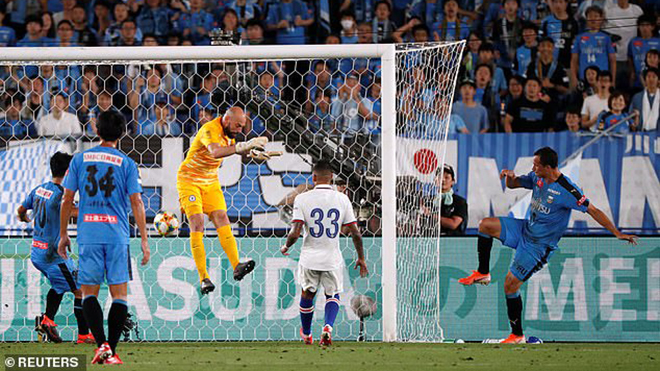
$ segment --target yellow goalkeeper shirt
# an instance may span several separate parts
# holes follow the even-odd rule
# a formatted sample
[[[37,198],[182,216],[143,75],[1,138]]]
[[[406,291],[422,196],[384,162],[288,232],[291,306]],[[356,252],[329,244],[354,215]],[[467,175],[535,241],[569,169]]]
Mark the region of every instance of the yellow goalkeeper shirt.
[[[202,126],[196,135],[193,141],[185,159],[179,167],[177,177],[177,181],[183,181],[200,185],[206,185],[218,180],[218,169],[222,162],[222,158],[214,158],[206,147],[210,144],[217,143],[223,146],[229,146],[234,144],[235,140],[225,135],[222,125],[222,117],[218,117]]]

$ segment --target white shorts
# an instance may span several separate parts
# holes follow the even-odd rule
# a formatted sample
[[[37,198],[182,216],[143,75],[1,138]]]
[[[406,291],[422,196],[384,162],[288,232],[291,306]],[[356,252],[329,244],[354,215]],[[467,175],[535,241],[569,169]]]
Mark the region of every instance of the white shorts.
[[[317,292],[319,287],[323,287],[325,295],[331,296],[343,292],[343,282],[341,269],[330,271],[320,271],[307,269],[301,266],[298,266],[298,280],[303,291]]]

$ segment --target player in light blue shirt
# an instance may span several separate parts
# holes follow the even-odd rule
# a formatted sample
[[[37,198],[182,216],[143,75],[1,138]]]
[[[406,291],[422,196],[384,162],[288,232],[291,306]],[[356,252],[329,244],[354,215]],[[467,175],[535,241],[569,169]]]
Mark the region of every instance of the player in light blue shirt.
[[[634,79],[633,86],[638,89],[642,87],[642,72],[646,67],[645,62],[648,51],[653,49],[656,50],[660,50],[660,38],[656,37],[654,32],[655,26],[655,18],[651,15],[644,14],[638,18],[637,24],[638,26],[639,36],[630,40],[628,46],[628,54],[629,64],[632,64],[634,68]]]
[[[147,237],[144,205],[141,197],[142,187],[136,163],[116,148],[118,141],[126,131],[126,121],[118,111],[110,110],[99,114],[97,125],[97,133],[101,139],[101,144],[74,156],[63,184],[65,189],[60,216],[60,238],[58,253],[65,259],[71,244],[67,231],[67,224],[70,217],[75,193],[79,191],[79,209],[77,223],[77,240],[79,247],[79,278],[83,294],[83,310],[98,347],[92,360],[92,364],[122,364],[115,350],[127,318],[127,283],[132,277],[129,247],[129,212],[132,211],[142,239],[141,244],[143,255],[142,266],[148,262],[150,254]],[[108,317],[108,335],[107,342],[103,324],[103,313],[97,298],[100,286],[105,281],[108,285],[113,301]]]
[[[42,184],[33,189],[19,207],[17,211],[19,220],[27,223],[32,222],[27,214],[28,210],[33,210],[33,216],[34,224],[32,245],[30,257],[33,265],[47,278],[51,286],[46,298],[46,311],[36,319],[37,326],[36,330],[52,342],[61,343],[62,339],[59,335],[54,320],[65,292],[70,292],[74,293],[74,312],[78,325],[78,343],[94,342],[84,317],[82,309],[82,294],[79,284],[76,280],[77,269],[71,258],[64,259],[57,254],[57,246],[59,241],[60,219],[60,208],[63,191],[61,184],[71,161],[71,156],[62,152],[57,152],[50,158],[50,164],[52,180]]]
[[[516,219],[512,217],[494,217],[482,219],[479,225],[478,247],[479,267],[468,277],[459,279],[459,284],[470,285],[477,283],[486,285],[490,282],[489,263],[493,237],[499,239],[503,245],[515,249],[515,254],[504,284],[509,320],[513,332],[503,343],[525,343],[522,327],[522,301],[519,290],[523,283],[544,266],[557,247],[558,242],[567,228],[572,210],[576,210],[587,213],[596,221],[619,239],[627,241],[632,245],[637,245],[637,236],[621,233],[603,211],[595,207],[575,184],[559,170],[557,153],[549,147],[544,147],[534,153],[532,172],[522,176],[516,176],[512,170],[503,169],[499,178],[506,178],[506,187],[511,188],[524,188],[532,190],[530,219]]]

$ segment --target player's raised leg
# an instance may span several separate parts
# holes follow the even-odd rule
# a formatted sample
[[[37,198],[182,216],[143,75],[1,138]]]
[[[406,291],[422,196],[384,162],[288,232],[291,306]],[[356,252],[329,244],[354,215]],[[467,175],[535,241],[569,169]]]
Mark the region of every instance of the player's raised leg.
[[[313,318],[314,312],[314,302],[315,292],[307,290],[302,290],[300,302],[300,309],[301,327],[300,334],[303,341],[307,346],[313,344],[313,338],[311,332],[311,326]]]
[[[459,279],[458,282],[464,285],[471,285],[476,283],[485,285],[489,284],[491,280],[489,268],[491,251],[493,242],[493,238],[500,238],[502,228],[501,223],[499,218],[490,217],[482,219],[479,224],[478,243],[478,255],[479,265],[477,270],[473,271],[471,275],[467,277]]]
[[[228,218],[225,205],[224,209],[216,210],[210,213],[209,216],[216,228],[219,240],[224,251],[234,270],[233,276],[236,281],[242,280],[244,276],[252,272],[255,266],[255,263],[252,259],[242,263],[239,260],[239,255],[237,243],[231,229],[229,218]]]
[[[37,319],[37,331],[41,332],[51,341],[55,343],[61,343],[62,339],[59,334],[56,328],[57,326],[54,321],[55,316],[61,303],[64,293],[57,293],[55,289],[51,288],[47,294],[46,307],[45,313]]]
[[[512,332],[507,339],[506,339],[501,343],[509,343],[514,344],[525,343],[525,338],[523,334],[522,323],[522,311],[523,305],[519,290],[524,281],[518,279],[510,270],[506,277],[504,287],[506,298],[507,309],[508,317]]]

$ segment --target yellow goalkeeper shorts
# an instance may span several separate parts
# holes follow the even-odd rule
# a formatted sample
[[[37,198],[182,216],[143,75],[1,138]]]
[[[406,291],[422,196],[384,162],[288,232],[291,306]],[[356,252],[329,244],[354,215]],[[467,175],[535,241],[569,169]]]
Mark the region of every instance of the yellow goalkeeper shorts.
[[[207,185],[197,185],[181,181],[177,183],[177,188],[180,204],[185,214],[189,216],[203,213],[207,215],[216,210],[227,210],[225,199],[222,191],[219,182],[214,182]]]

